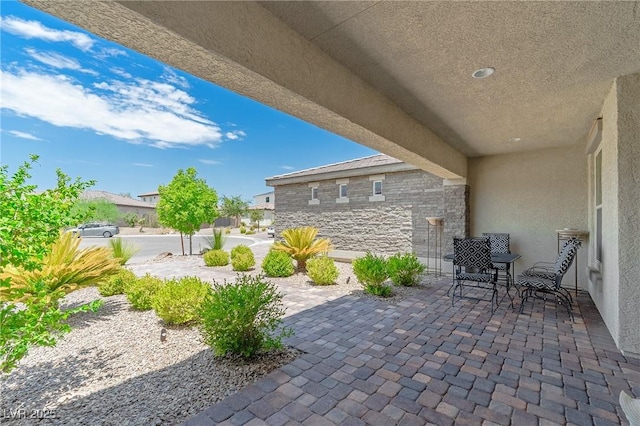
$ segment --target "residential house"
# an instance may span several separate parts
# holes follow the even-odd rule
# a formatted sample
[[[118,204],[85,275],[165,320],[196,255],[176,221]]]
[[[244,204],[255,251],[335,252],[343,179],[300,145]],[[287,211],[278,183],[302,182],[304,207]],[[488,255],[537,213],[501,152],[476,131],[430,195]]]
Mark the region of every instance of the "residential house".
[[[159,192],[155,191],[156,192],[151,192],[140,194],[138,196],[143,202],[148,203],[155,205],[159,202],[160,196]]]
[[[106,191],[92,190],[85,190],[81,196],[81,199],[93,200],[98,199],[103,199],[116,205],[121,215],[132,213],[136,214],[140,218],[145,218],[145,224],[152,226],[157,222],[157,215],[155,205],[154,205],[125,196],[111,193]],[[125,223],[121,220],[119,225],[124,225]]]
[[[275,204],[276,228],[277,234],[288,227],[313,226],[319,228],[319,236],[330,238],[336,249],[392,254],[398,252],[413,252],[422,257],[434,257],[436,250],[436,237],[441,241],[441,228],[430,228],[427,217],[442,217],[447,225],[446,236],[465,234],[465,214],[454,207],[465,208],[465,192],[449,192],[444,179],[387,155],[380,154],[266,178],[267,185],[273,186],[277,199]]]
[[[270,226],[274,219],[274,213],[275,195],[274,190],[266,193],[255,195],[253,198],[253,205],[249,206],[249,210],[261,210],[263,213],[263,218],[260,222],[261,226]],[[242,220],[244,220],[248,223],[250,220],[248,216]]]
[[[626,354],[640,355],[640,285],[640,230],[638,226],[640,143],[640,22],[637,2],[278,2],[46,2],[24,0],[28,4],[195,75],[424,170],[449,182],[445,190],[468,193],[464,234],[477,236],[483,232],[510,232],[513,251],[523,255],[515,270],[556,257],[557,230],[570,227],[590,232],[578,255],[578,283],[592,298],[618,347]]]

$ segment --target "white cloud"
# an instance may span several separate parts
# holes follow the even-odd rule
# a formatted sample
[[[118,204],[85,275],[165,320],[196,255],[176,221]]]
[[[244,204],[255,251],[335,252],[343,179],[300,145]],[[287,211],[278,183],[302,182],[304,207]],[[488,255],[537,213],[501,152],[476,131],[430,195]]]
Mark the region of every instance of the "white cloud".
[[[115,48],[102,48],[94,55],[97,57],[101,59],[105,59],[120,56],[128,56],[127,52],[121,49]]]
[[[113,73],[122,77],[129,79],[131,79],[133,76],[129,73],[123,69],[121,68],[115,67],[113,67],[109,70]]]
[[[164,73],[161,77],[167,82],[181,87],[185,89],[191,88],[186,78],[179,75],[169,67],[164,67]]]
[[[280,167],[283,169],[288,170],[294,170],[295,168],[296,167],[285,165]]]
[[[58,69],[68,69],[75,70],[95,75],[99,75],[96,71],[84,69],[77,60],[54,52],[39,52],[34,49],[25,49],[27,54],[34,59]]]
[[[216,165],[221,164],[221,162],[216,160],[202,159],[198,159],[198,161],[204,164],[209,165]]]
[[[151,164],[146,163],[142,163],[135,162],[130,164],[137,167],[155,167]]]
[[[16,72],[0,71],[0,89],[1,107],[11,110],[20,115],[34,117],[57,126],[92,130],[100,134],[105,134],[134,143],[148,143],[159,148],[169,148],[202,145],[214,147],[222,141],[222,133],[219,127],[190,106],[196,101],[187,93],[168,84],[139,79],[131,82],[114,81],[94,84],[93,88],[85,87],[68,77],[47,75],[36,72],[21,70]]]
[[[243,140],[243,139],[246,135],[247,134],[243,131],[239,130],[233,130],[235,131],[230,131],[225,134],[225,137],[230,140]]]
[[[65,30],[58,30],[47,27],[37,21],[28,21],[12,16],[4,18],[0,18],[0,26],[3,31],[28,39],[34,38],[50,42],[69,42],[82,51],[87,51],[91,49],[95,41],[87,35],[80,32]]]
[[[16,137],[24,139],[26,139],[39,141],[43,139],[41,139],[29,133],[24,132],[20,131],[12,130],[8,132]]]

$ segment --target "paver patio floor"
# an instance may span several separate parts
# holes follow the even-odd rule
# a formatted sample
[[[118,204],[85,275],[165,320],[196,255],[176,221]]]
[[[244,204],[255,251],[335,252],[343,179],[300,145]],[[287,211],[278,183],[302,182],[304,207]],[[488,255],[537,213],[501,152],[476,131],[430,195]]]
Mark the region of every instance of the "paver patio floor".
[[[286,318],[286,324],[297,332],[286,343],[305,352],[298,359],[188,420],[187,425],[405,425],[553,425],[609,425],[628,424],[618,404],[620,390],[640,396],[640,360],[623,356],[616,347],[591,299],[586,293],[580,294],[575,308],[576,322],[572,323],[563,309],[556,310],[552,302],[527,304],[522,315],[503,302],[492,316],[487,302],[457,299],[454,307],[446,293],[451,280],[446,279],[399,302],[394,303],[349,295],[320,304],[310,300],[309,307]],[[304,289],[284,289],[298,303],[304,303]]]

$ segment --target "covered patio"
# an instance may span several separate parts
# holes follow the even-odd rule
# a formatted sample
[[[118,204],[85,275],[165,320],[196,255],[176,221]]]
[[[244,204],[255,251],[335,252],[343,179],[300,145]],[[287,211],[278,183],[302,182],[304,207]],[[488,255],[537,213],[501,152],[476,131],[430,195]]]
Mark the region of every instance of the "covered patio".
[[[185,425],[366,425],[489,425],[611,425],[628,424],[617,402],[620,390],[640,392],[640,360],[624,356],[617,348],[588,294],[580,293],[575,310],[576,322],[572,323],[564,310],[556,310],[552,302],[529,304],[521,315],[504,301],[492,316],[488,302],[457,301],[453,308],[446,292],[452,281],[446,278],[397,303],[348,295],[317,305],[317,299],[306,298],[300,289],[283,289],[299,311],[285,320],[297,332],[288,343],[304,352],[299,358],[187,421]]]

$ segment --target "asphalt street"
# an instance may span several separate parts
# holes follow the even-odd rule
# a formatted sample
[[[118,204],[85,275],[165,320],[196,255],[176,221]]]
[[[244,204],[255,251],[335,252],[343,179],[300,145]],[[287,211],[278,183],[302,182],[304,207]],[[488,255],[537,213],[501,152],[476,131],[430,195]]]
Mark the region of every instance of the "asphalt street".
[[[172,234],[168,235],[124,235],[113,238],[122,238],[122,240],[138,248],[137,253],[132,257],[131,262],[142,261],[152,259],[164,252],[169,252],[175,255],[181,255],[182,253],[180,238],[180,234]],[[260,246],[269,245],[274,239],[268,237],[264,233],[248,236],[239,236],[237,235],[225,236],[224,250],[230,250],[241,243],[250,246]],[[95,246],[108,246],[109,238],[99,237],[82,237],[80,248]],[[198,254],[202,249],[210,247],[207,239],[212,237],[209,235],[193,235],[193,254]],[[184,241],[185,254],[189,254],[189,240],[185,236]]]

